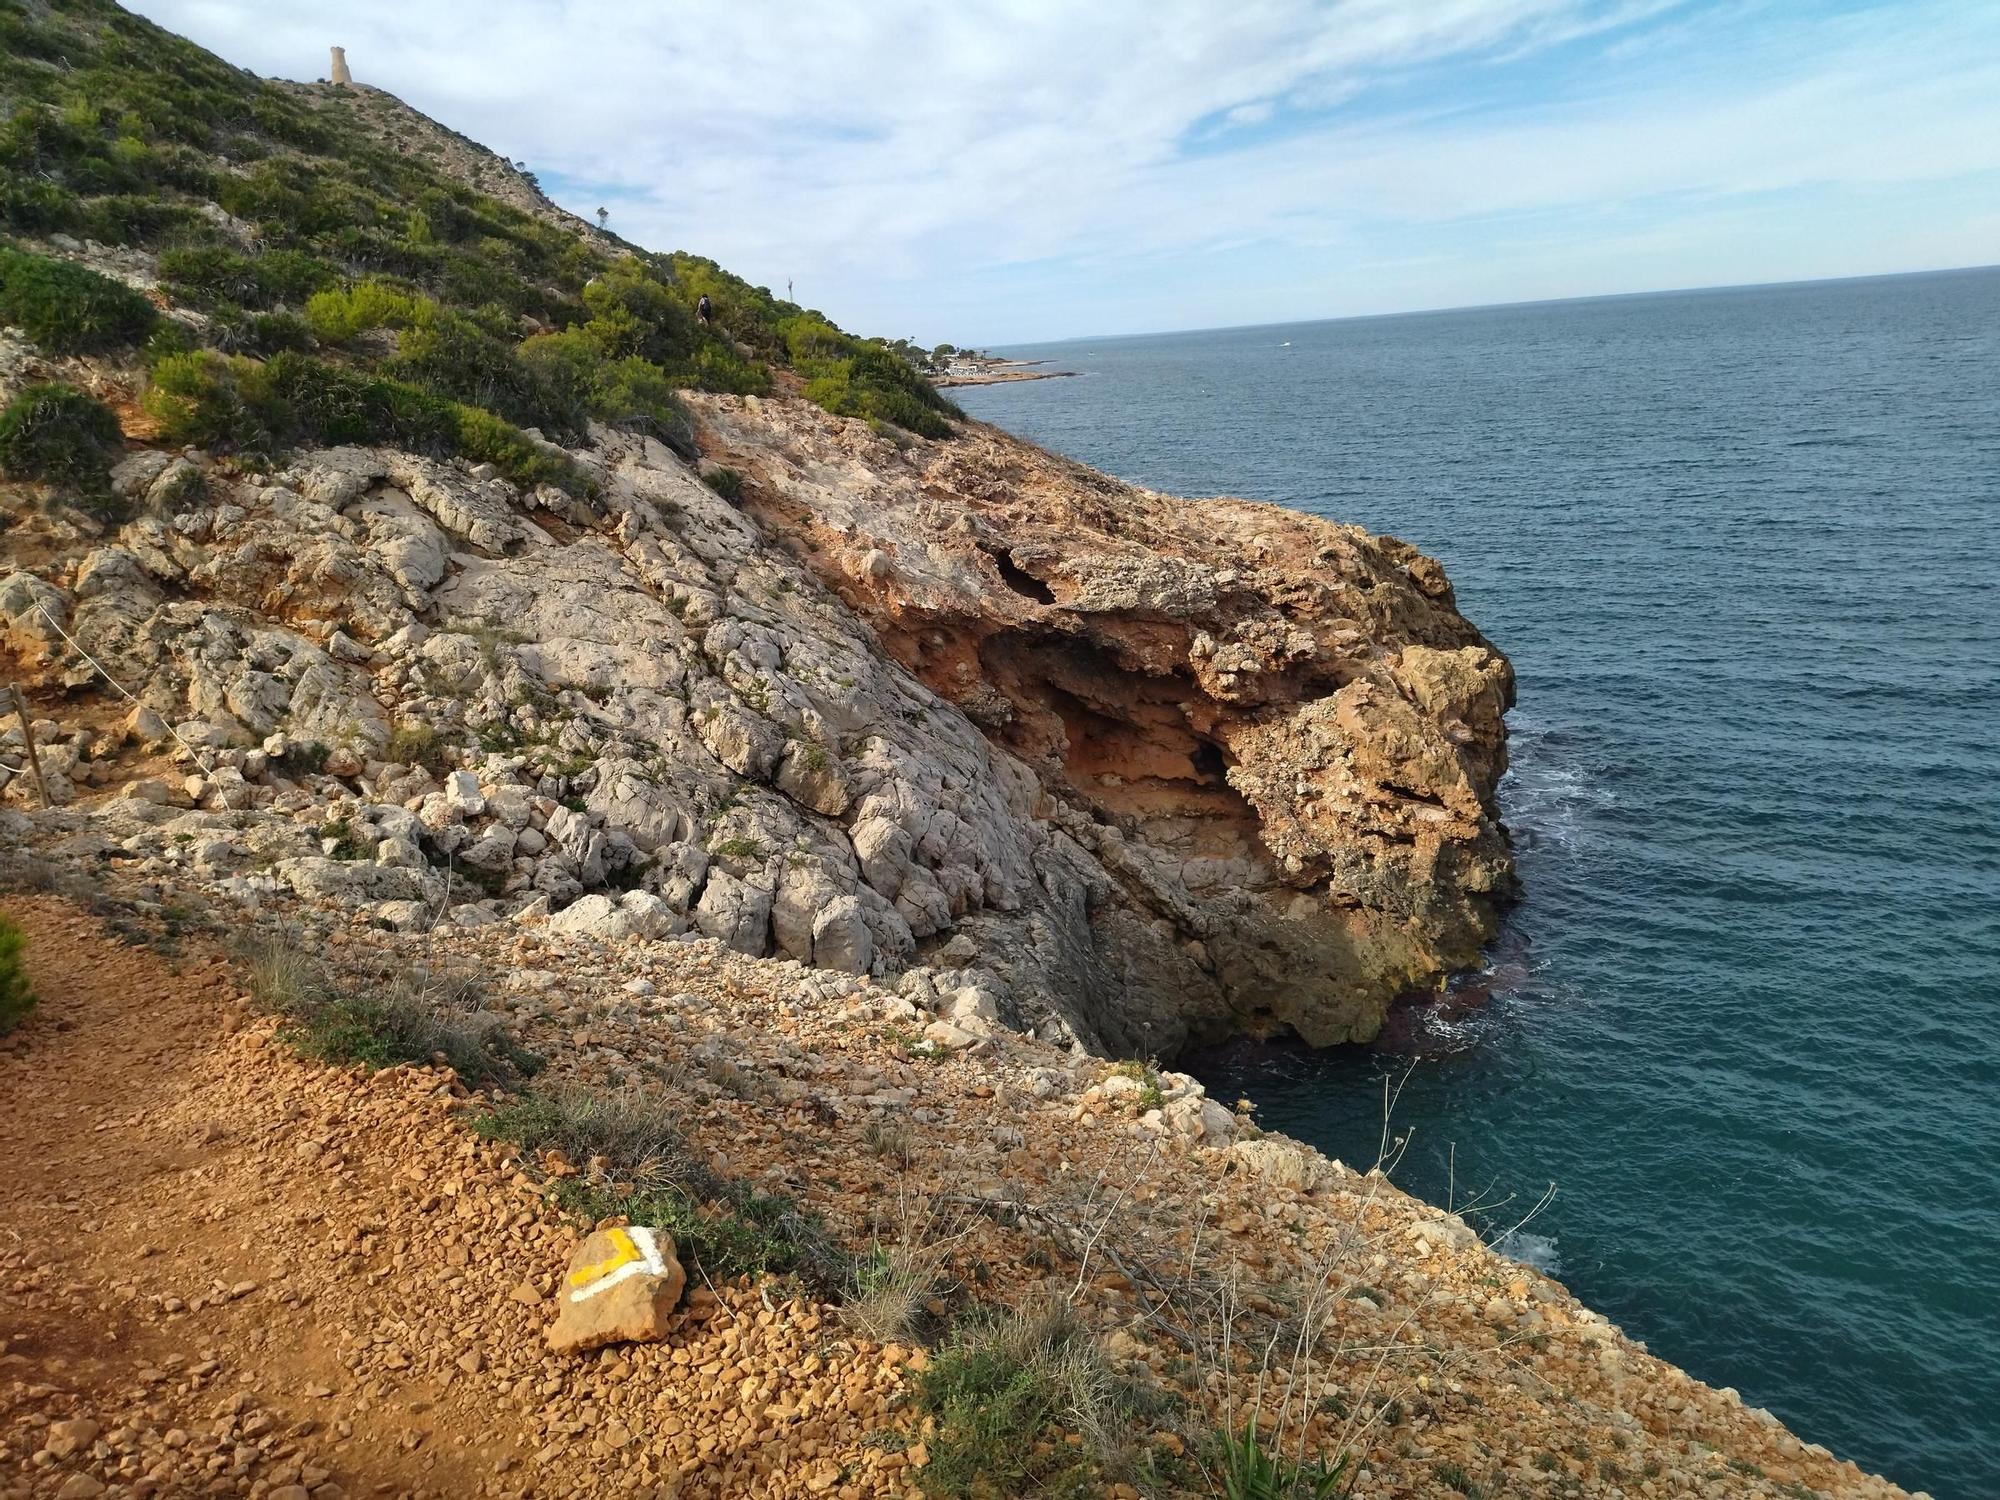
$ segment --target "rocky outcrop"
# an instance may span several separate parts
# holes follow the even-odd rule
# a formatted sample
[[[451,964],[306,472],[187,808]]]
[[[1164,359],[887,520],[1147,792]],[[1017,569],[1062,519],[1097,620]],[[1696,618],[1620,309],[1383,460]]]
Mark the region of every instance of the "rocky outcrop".
[[[1149,1039],[1175,1030],[1290,1029],[1319,1044],[1371,1036],[1389,999],[1473,960],[1512,874],[1492,795],[1505,764],[1504,712],[1513,697],[1509,664],[1458,612],[1439,565],[1405,544],[1274,507],[1237,501],[1186,501],[1121,484],[983,428],[951,443],[908,447],[796,404],[709,398],[703,412],[718,453],[752,479],[748,510],[876,629],[885,650],[1035,776],[1047,841],[1037,858],[1044,922],[1025,949],[981,924],[1002,971],[1041,967]],[[861,820],[856,850],[895,843],[895,824]]]
[[[1289,1029],[1318,1044],[1369,1037],[1392,998],[1474,959],[1509,871],[1491,794],[1503,764],[1508,665],[1457,612],[1438,566],[1405,545],[1264,505],[1180,501],[1123,486],[983,428],[907,449],[798,400],[701,399],[702,442],[751,479],[739,506],[659,443],[601,430],[576,456],[598,479],[595,499],[517,489],[488,470],[382,450],[325,449],[262,475],[191,457],[138,453],[117,474],[138,518],[65,560],[0,578],[0,646],[49,709],[43,762],[66,799],[143,774],[194,809],[262,828],[233,879],[370,909],[395,928],[551,912],[561,929],[604,942],[706,937],[751,957],[775,954],[846,974],[948,971],[986,997],[993,1023],[1121,1055],[1170,1056],[1192,1038]],[[132,688],[149,734],[179,765],[129,765],[134,737],[69,728],[110,685]],[[182,857],[172,835],[149,823],[130,852]],[[939,1010],[937,1021],[976,1042],[982,1023]]]

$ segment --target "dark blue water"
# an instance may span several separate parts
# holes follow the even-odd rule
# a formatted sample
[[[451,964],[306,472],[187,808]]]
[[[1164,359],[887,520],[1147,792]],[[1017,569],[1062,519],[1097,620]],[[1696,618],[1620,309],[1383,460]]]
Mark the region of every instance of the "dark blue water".
[[[1383,1080],[1412,1067],[1395,1115],[1411,1142],[1397,1179],[1436,1202],[1451,1197],[1497,1236],[1553,1182],[1558,1195],[1509,1246],[1549,1262],[1580,1295],[1660,1353],[1867,1467],[1954,1500],[2000,1495],[2000,327],[2000,270],[1615,299],[1067,344],[1034,349],[1081,378],[953,392],[972,413],[1088,463],[1161,490],[1259,497],[1400,535],[1445,561],[1464,610],[1514,659],[1521,685],[1504,803],[1527,892],[1496,949],[1489,1005],[1422,1030],[1427,1057],[1241,1049],[1197,1064],[1217,1087],[1259,1099],[1263,1121],[1365,1166],[1376,1156]]]

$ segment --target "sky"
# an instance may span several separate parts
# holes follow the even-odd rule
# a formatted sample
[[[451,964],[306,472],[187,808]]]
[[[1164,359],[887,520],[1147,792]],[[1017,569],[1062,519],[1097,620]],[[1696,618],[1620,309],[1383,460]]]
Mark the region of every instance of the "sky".
[[[982,346],[1648,290],[2000,263],[2000,0],[1091,0],[872,0],[865,5],[713,0],[126,0],[146,16],[267,77],[323,77],[329,44],[344,44],[356,81],[377,86],[533,170],[555,200],[650,248],[695,250],[862,333]]]

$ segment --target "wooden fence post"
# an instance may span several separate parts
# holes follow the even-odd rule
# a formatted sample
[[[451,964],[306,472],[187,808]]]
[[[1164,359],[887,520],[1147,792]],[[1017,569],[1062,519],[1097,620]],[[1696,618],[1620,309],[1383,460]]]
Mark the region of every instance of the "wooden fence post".
[[[17,684],[9,686],[9,693],[21,725],[27,757],[41,797],[42,805],[46,809],[52,806],[40,765],[33,738],[32,723],[26,701]]]

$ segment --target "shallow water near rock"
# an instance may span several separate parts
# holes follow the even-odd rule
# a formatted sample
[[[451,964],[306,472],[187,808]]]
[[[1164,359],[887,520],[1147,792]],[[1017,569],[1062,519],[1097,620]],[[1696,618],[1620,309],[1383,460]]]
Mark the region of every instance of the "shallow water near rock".
[[[1513,657],[1521,682],[1504,803],[1526,887],[1491,960],[1450,1006],[1397,1017],[1384,1048],[1326,1053],[1240,1044],[1195,1062],[1215,1092],[1255,1097],[1262,1121],[1366,1167],[1382,1143],[1384,1089],[1393,1091],[1402,1185],[1463,1209],[1508,1251],[1547,1267],[1657,1353],[1779,1415],[1804,1437],[1942,1500],[1993,1494],[2000,1467],[2000,711],[2000,274],[1989,270],[1078,342],[1006,351],[1079,371],[1081,378],[954,391],[972,414],[1117,475],[1162,489],[1263,498],[1395,533],[1444,560],[1464,611]],[[1509,1236],[1553,1182],[1556,1198]]]

